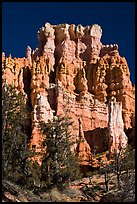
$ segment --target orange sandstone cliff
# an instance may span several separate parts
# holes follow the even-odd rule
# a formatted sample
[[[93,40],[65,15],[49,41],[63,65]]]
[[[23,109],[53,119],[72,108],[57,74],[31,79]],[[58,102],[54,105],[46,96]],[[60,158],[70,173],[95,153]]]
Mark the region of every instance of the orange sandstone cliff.
[[[28,129],[28,133],[30,137],[30,143],[32,147],[38,146],[38,141],[42,139],[39,129],[39,121],[45,121],[51,120],[56,115],[61,114],[65,114],[64,110],[68,107],[74,124],[77,128],[72,131],[77,139],[83,138],[82,142],[73,149],[78,149],[80,155],[82,151],[84,155],[84,160],[86,163],[86,155],[85,150],[92,153],[95,145],[99,147],[98,151],[104,151],[109,149],[111,152],[120,146],[125,147],[128,141],[125,131],[134,126],[135,112],[135,89],[130,80],[130,71],[126,59],[120,56],[117,44],[111,45],[103,45],[101,42],[102,30],[100,26],[96,24],[84,27],[82,25],[66,24],[52,25],[47,23],[37,32],[39,43],[34,51],[28,46],[26,50],[26,56],[22,58],[12,58],[12,56],[6,57],[4,51],[2,54],[2,81],[14,85],[18,91],[23,91],[26,95],[26,103],[30,117],[30,123]]]

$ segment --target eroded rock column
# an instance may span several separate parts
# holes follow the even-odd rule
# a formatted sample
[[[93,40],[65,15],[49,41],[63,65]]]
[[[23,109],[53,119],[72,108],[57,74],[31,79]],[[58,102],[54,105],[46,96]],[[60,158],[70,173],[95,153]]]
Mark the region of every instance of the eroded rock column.
[[[109,102],[108,107],[108,113],[109,117],[108,122],[109,142],[109,149],[110,153],[112,153],[116,150],[118,153],[121,149],[125,149],[127,145],[128,141],[128,139],[124,131],[124,125],[122,115],[122,104],[121,102],[117,102],[115,97],[113,96],[112,96]]]

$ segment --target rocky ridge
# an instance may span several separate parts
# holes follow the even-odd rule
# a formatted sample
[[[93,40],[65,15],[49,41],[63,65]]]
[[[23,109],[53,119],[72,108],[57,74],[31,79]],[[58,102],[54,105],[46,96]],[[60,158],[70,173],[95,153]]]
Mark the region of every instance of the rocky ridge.
[[[30,146],[34,148],[38,148],[38,140],[42,140],[42,136],[39,129],[39,123],[42,119],[45,123],[48,119],[52,120],[53,116],[60,114],[65,114],[64,109],[69,108],[70,110],[70,115],[77,129],[71,131],[76,135],[76,139],[81,138],[81,133],[84,140],[80,146],[79,152],[83,151],[83,155],[87,148],[92,151],[93,146],[99,146],[99,151],[103,151],[109,148],[110,152],[120,144],[127,145],[127,137],[124,132],[124,128],[126,130],[134,126],[135,110],[135,89],[130,80],[130,71],[126,59],[120,56],[117,44],[111,45],[103,45],[101,42],[102,30],[100,26],[96,24],[84,27],[82,25],[66,24],[53,25],[46,23],[38,32],[37,34],[39,42],[35,50],[32,51],[29,45],[26,50],[26,56],[22,58],[12,58],[11,55],[6,57],[4,51],[2,54],[2,81],[14,85],[18,91],[21,91],[26,94],[26,103],[28,107],[30,118],[30,126],[28,134],[29,134],[31,139]],[[88,162],[86,158],[84,162]],[[76,150],[77,146],[73,148]],[[106,144],[103,143],[107,140]]]

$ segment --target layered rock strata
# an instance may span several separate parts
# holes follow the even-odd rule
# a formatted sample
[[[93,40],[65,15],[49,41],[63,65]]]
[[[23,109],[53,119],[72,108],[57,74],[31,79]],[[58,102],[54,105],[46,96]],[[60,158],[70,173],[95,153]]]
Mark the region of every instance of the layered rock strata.
[[[5,57],[5,53],[2,53],[2,75],[3,83],[6,79],[6,83],[13,84],[19,92],[20,90],[26,94],[27,106],[31,107],[29,111],[31,123],[31,139],[30,143],[33,147],[38,145],[38,140],[42,140],[38,125],[41,120],[47,121],[48,119],[52,119],[54,115],[65,114],[65,109],[70,108],[70,115],[76,127],[72,132],[78,140],[79,136],[79,118],[81,118],[81,122],[84,135],[88,138],[89,145],[91,148],[93,140],[91,132],[98,128],[103,129],[108,127],[108,119],[110,114],[108,111],[108,106],[111,96],[115,97],[116,102],[121,104],[119,107],[122,113],[123,122],[120,118],[121,128],[132,128],[132,122],[134,119],[135,95],[135,90],[130,80],[130,74],[128,65],[125,58],[119,55],[117,44],[111,45],[102,45],[101,41],[102,31],[101,27],[96,24],[84,27],[82,25],[66,24],[53,25],[46,23],[38,32],[38,37],[39,43],[35,50],[32,51],[29,45],[26,50],[26,57],[22,58]],[[117,118],[115,110],[111,118],[114,122]],[[118,144],[126,140],[123,132],[123,134]],[[103,140],[101,139],[99,144],[100,150],[103,145]],[[112,146],[109,147],[111,149],[118,146],[113,142]],[[114,127],[112,131],[116,131]]]

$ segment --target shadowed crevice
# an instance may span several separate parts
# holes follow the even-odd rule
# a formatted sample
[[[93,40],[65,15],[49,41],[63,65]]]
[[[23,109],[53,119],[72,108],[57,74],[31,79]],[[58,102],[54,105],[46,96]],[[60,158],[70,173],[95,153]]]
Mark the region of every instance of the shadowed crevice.
[[[108,136],[108,129],[106,128],[95,128],[97,129],[86,131],[84,131],[84,136],[90,146],[92,153],[100,153],[108,150],[109,141]],[[95,147],[99,147],[95,150],[97,152],[94,152]]]

